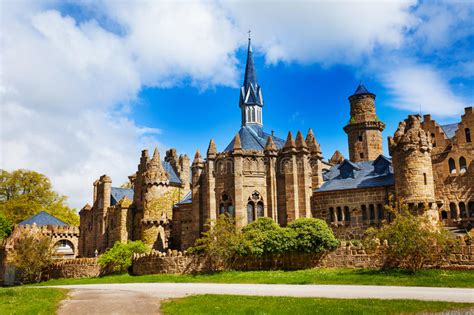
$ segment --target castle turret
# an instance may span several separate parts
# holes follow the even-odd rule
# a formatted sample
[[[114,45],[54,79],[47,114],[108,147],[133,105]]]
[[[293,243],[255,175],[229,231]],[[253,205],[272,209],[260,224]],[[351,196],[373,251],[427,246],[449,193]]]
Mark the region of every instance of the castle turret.
[[[435,200],[435,195],[431,155],[432,146],[429,135],[422,129],[421,122],[421,116],[417,115],[411,115],[404,121],[400,122],[398,128],[393,137],[389,137],[389,148],[393,164],[395,179],[395,189],[397,200],[402,200],[412,206],[420,208],[431,208],[436,207]]]
[[[385,124],[377,119],[375,107],[375,99],[376,95],[368,91],[363,84],[360,83],[354,94],[349,97],[350,107],[350,122],[343,128],[348,136],[348,140],[350,160],[354,162],[374,160],[383,153],[383,147],[382,132],[385,128]]]
[[[319,188],[323,184],[322,169],[323,167],[322,162],[323,158],[320,146],[316,140],[313,132],[311,128],[310,128],[306,137],[306,142],[308,146],[310,153],[310,160],[312,180],[312,188],[314,189]]]

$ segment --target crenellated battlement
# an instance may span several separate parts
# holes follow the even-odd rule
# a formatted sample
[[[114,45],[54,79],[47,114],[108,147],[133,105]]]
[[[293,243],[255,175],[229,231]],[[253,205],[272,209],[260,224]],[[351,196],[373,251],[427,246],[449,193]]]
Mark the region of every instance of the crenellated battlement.
[[[425,132],[422,127],[421,119],[421,115],[409,115],[408,119],[405,120],[399,123],[399,125],[395,133],[393,138],[389,136],[389,149],[392,156],[396,151],[403,152],[407,152],[417,150],[423,153],[426,152],[430,153],[432,149],[432,145],[430,135]]]
[[[50,225],[38,226],[35,224],[31,225],[16,225],[14,230],[20,233],[34,230],[38,230],[41,233],[45,235],[64,236],[79,236],[80,232],[79,227],[75,226],[66,226]]]

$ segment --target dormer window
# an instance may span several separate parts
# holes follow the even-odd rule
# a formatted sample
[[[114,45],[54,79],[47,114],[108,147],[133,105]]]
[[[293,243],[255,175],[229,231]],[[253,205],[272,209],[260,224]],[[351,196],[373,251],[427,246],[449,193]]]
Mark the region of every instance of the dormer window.
[[[384,175],[390,173],[390,169],[391,163],[390,159],[382,155],[381,154],[373,163],[372,165],[374,166],[374,172],[379,175]]]
[[[345,161],[339,166],[340,176],[343,178],[353,178],[355,177],[355,173],[360,169],[356,164],[351,162],[347,160],[343,160]]]

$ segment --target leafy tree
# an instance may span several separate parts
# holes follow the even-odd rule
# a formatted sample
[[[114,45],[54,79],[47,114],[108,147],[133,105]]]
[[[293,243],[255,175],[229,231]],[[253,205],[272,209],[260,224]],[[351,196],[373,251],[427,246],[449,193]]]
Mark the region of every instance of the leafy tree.
[[[45,211],[63,221],[70,224],[75,225],[79,225],[79,218],[76,212],[66,205],[66,197],[54,192],[50,181],[45,175],[32,171],[20,169],[10,173],[4,170],[0,170],[0,214],[2,214],[10,221],[15,224],[20,222],[41,211]]]
[[[426,214],[418,215],[412,213],[406,204],[395,205],[391,206],[386,206],[385,209],[395,215],[394,220],[378,229],[372,228],[367,230],[364,245],[370,249],[373,248],[382,241],[387,245],[382,247],[384,258],[384,268],[389,269],[398,268],[414,272],[421,269],[426,265],[442,261],[443,258],[450,254],[452,250],[456,245],[456,241],[453,235],[448,231],[433,222]]]
[[[212,270],[216,271],[229,269],[239,254],[243,252],[246,245],[244,244],[245,240],[243,239],[242,234],[236,227],[231,217],[227,214],[222,214],[215,220],[209,221],[206,225],[206,231],[203,233],[201,238],[197,240],[194,247],[190,248],[190,252],[195,253],[203,253],[206,257]]]
[[[270,218],[266,217],[262,217],[242,228],[243,237],[246,241],[245,255],[260,256],[272,253],[280,253],[293,250],[295,245],[295,239],[290,230],[281,227]]]
[[[52,249],[50,237],[42,235],[38,230],[33,230],[29,232],[20,234],[14,241],[12,252],[8,254],[7,258],[9,263],[16,267],[21,273],[23,282],[39,282],[41,279],[42,271],[52,263]]]
[[[112,248],[110,248],[103,254],[99,256],[98,261],[99,265],[108,273],[123,273],[127,271],[129,267],[131,267],[132,263],[133,253],[146,253],[148,250],[144,243],[140,241],[130,241],[127,243],[122,243],[117,241]]]
[[[12,225],[10,221],[6,219],[4,215],[0,213],[0,240],[2,240],[9,236],[11,234],[12,230]]]
[[[295,245],[294,250],[300,252],[305,252],[318,253],[335,249],[339,246],[339,242],[334,235],[333,232],[323,220],[314,218],[300,218],[288,224],[287,228],[294,233],[293,236],[295,240]]]

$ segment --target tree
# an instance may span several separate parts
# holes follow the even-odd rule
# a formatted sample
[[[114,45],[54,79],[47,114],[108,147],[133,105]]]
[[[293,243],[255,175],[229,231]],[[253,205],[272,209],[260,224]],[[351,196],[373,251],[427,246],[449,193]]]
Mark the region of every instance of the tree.
[[[215,220],[211,220],[206,223],[206,230],[203,232],[202,237],[197,240],[194,247],[190,248],[190,253],[200,253],[205,255],[210,265],[211,270],[216,271],[229,269],[233,264],[238,255],[244,251],[245,246],[242,234],[237,228],[232,219],[228,214],[222,214]]]
[[[442,261],[449,254],[456,245],[456,241],[454,236],[437,224],[434,224],[431,218],[427,214],[417,215],[412,213],[406,204],[405,203],[386,206],[385,209],[395,215],[394,220],[378,229],[372,228],[367,230],[364,242],[365,246],[369,249],[373,248],[382,241],[387,244],[381,248],[384,259],[384,268],[389,269],[398,268],[414,272],[421,269],[427,265]]]
[[[132,264],[133,253],[146,253],[148,250],[144,243],[140,241],[130,241],[127,243],[122,243],[117,241],[112,248],[110,248],[103,254],[99,256],[98,261],[99,265],[108,273],[125,273]]]
[[[6,238],[11,234],[12,230],[12,226],[11,222],[7,219],[6,219],[4,215],[0,213],[0,241]]]
[[[12,252],[7,255],[8,262],[17,268],[21,272],[22,282],[28,283],[29,282],[40,282],[43,270],[51,264],[52,260],[52,249],[50,237],[41,234],[36,228],[27,232],[21,233],[14,241]]]
[[[288,224],[287,229],[292,231],[295,242],[295,246],[294,250],[298,252],[319,253],[329,250],[335,249],[339,246],[339,242],[334,235],[332,230],[328,226],[326,222],[320,219],[312,218],[300,218]]]
[[[74,209],[69,208],[66,204],[66,197],[54,192],[50,181],[45,175],[32,171],[20,169],[10,173],[4,170],[0,170],[0,214],[3,214],[12,223],[16,224],[41,211],[45,211],[63,221],[69,224],[75,225],[79,225],[79,218]]]
[[[262,217],[244,227],[242,230],[244,240],[246,240],[246,246],[244,254],[254,256],[260,256],[272,253],[280,253],[293,250],[295,246],[295,240],[290,230],[281,227],[270,218],[266,217]]]

